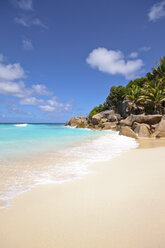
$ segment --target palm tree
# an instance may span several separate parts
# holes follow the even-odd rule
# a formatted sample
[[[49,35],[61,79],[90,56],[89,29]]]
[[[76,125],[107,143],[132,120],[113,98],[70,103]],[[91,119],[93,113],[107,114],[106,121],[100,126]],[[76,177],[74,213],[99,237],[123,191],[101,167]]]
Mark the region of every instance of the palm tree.
[[[156,62],[157,66],[154,66],[152,70],[152,73],[155,79],[165,79],[165,57],[161,57],[160,59],[160,63]]]
[[[162,103],[165,102],[165,89],[160,82],[151,81],[151,82],[146,83],[145,88],[144,95],[142,95],[139,99],[139,101],[143,101],[145,105],[145,108],[149,107],[148,105],[152,106],[154,110],[154,113],[158,113],[162,114],[162,112],[163,108]]]
[[[143,101],[142,101],[141,97],[143,93],[143,92],[142,88],[136,85],[132,85],[129,89],[128,87],[128,93],[127,91],[126,99],[130,101],[129,107],[130,105],[131,112],[135,113],[136,112],[144,109]]]

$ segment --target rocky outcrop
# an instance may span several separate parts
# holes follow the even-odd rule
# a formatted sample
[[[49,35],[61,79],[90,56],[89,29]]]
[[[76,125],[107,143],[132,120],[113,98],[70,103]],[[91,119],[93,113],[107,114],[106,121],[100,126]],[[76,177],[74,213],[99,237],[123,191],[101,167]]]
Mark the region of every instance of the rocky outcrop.
[[[161,121],[162,115],[131,115],[129,116],[125,119],[120,121],[120,124],[124,126],[132,126],[134,122],[140,123],[144,123],[152,125],[159,123]]]
[[[155,131],[153,135],[155,135],[155,137],[165,137],[165,115],[157,126],[156,125]]]
[[[120,115],[115,113],[113,110],[107,110],[95,115],[91,118],[87,117],[75,117],[73,116],[67,123],[66,121],[66,125],[71,125],[69,126],[80,128],[87,128],[101,130],[110,130],[119,131],[121,136],[122,135],[123,135],[134,138],[149,137],[165,137],[165,116],[157,115],[131,115],[126,118],[127,119],[122,120]]]
[[[67,126],[68,125],[72,127],[83,128],[85,128],[88,124],[88,118],[86,117],[75,117],[73,116],[68,122],[67,121],[65,125]]]
[[[104,124],[103,122],[102,129],[104,130],[108,130],[109,129],[115,131],[116,131],[117,122],[105,122]]]
[[[143,124],[145,123],[137,125],[135,129],[134,128],[134,132],[139,136],[137,137],[150,137],[150,133],[151,135],[150,130],[150,126],[147,124]]]
[[[103,118],[101,114],[100,113],[95,115],[91,118],[91,123],[94,125],[98,125],[102,118]]]
[[[116,122],[120,120],[121,120],[121,116],[118,114],[117,114],[112,110],[105,110],[107,111],[103,111],[95,115],[91,118],[91,122],[93,125],[97,125],[101,122]]]
[[[138,138],[136,134],[130,127],[126,126],[121,126],[121,128],[119,134],[119,135],[123,135],[129,137],[137,139]]]

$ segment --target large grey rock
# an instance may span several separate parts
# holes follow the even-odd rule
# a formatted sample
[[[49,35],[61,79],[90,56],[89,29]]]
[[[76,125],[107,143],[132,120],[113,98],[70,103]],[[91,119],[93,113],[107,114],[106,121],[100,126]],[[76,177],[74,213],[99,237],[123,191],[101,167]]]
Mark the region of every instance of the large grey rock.
[[[108,119],[109,122],[115,122],[120,120],[121,118],[120,114],[115,113],[114,110],[108,110],[101,112],[101,113],[103,117],[104,118]]]
[[[131,115],[129,116],[125,119],[120,121],[120,124],[124,126],[132,126],[134,122],[140,123],[144,123],[152,125],[159,123],[161,121],[162,115]]]
[[[146,124],[140,124],[138,125],[137,125],[135,129],[134,128],[134,132],[139,136],[137,137],[149,137],[150,135],[150,126]]]
[[[130,111],[130,107],[131,101],[130,101],[126,99],[121,103],[119,104],[116,110],[116,112],[120,114],[122,117],[126,118],[128,115]]]
[[[151,125],[144,123],[140,123],[134,122],[131,128],[132,128],[133,131],[134,129],[134,132],[137,127],[142,125],[146,127],[150,130],[152,125]]]
[[[72,118],[64,124],[67,126],[68,125],[72,126],[70,125],[74,125],[72,124],[76,122],[76,119],[73,115]]]
[[[126,126],[121,126],[120,132],[119,135],[123,135],[129,137],[137,139],[138,138],[136,134],[130,127]]]
[[[105,118],[102,118],[100,122],[103,123],[107,122],[109,120]]]
[[[65,125],[69,125],[73,127],[84,128],[88,125],[88,121],[86,117],[75,117],[73,116],[68,122],[67,121]]]
[[[98,125],[101,120],[103,117],[101,114],[102,113],[99,113],[95,115],[91,118],[91,123],[94,125]]]
[[[91,122],[93,125],[97,125],[101,122],[107,122],[105,121],[111,122],[115,122],[120,120],[121,118],[122,117],[118,114],[117,114],[112,110],[107,110],[103,111],[95,115],[91,118]]]
[[[157,125],[155,129],[156,137],[165,137],[165,118],[164,116],[158,125]]]
[[[108,129],[116,131],[116,127],[117,123],[115,122],[107,122],[103,123],[103,127],[102,125],[103,130],[108,130]]]
[[[101,114],[103,118],[108,118],[110,114],[111,115],[115,115],[115,114],[114,110],[106,110],[99,113]]]
[[[120,121],[120,125],[123,126],[132,126],[133,122],[132,120],[132,116],[131,115],[129,116],[125,119]]]

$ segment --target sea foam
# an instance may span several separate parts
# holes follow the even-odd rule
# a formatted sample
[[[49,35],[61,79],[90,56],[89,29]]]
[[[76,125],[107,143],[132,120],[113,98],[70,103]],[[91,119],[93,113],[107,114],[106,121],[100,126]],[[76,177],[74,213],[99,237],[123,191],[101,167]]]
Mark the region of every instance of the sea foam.
[[[25,127],[29,124],[16,124],[13,126],[20,127]]]
[[[108,160],[120,154],[138,146],[135,140],[124,136],[120,136],[117,132],[109,131],[101,132],[102,135],[98,137],[92,137],[85,140],[78,144],[74,144],[73,146],[53,151],[47,151],[39,156],[32,156],[28,158],[24,159],[16,160],[12,160],[12,167],[11,165],[11,161],[1,166],[1,171],[6,171],[6,178],[2,178],[0,185],[1,192],[0,196],[1,207],[7,207],[14,196],[30,189],[39,184],[56,183],[62,183],[73,179],[80,178],[86,174],[91,172],[87,166],[95,162],[99,162]]]

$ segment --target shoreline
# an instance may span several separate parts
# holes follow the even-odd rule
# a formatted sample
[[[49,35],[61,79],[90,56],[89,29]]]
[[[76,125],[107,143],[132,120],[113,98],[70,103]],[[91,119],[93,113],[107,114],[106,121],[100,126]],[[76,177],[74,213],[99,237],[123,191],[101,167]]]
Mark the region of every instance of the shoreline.
[[[91,172],[89,171],[89,165],[94,163],[98,161],[102,162],[117,156],[123,152],[127,151],[133,148],[137,147],[138,144],[132,139],[124,136],[120,136],[115,132],[109,131],[111,132],[99,132],[99,134],[95,136],[90,136],[77,144],[73,144],[72,146],[61,149],[43,153],[44,154],[37,154],[33,156],[22,157],[19,159],[11,159],[6,163],[1,163],[1,170],[2,176],[0,186],[0,207],[4,208],[10,206],[11,199],[41,184],[54,183],[58,183],[67,181],[71,180],[75,178],[80,178]],[[15,170],[11,170],[11,165],[14,165]]]
[[[24,193],[14,198],[10,207],[6,209],[0,209],[0,245],[4,248],[45,248],[47,247],[52,248],[56,247],[61,248],[98,248],[102,247],[107,248],[111,247],[120,248],[158,247],[164,248],[165,240],[165,199],[164,194],[165,182],[164,177],[165,171],[163,155],[165,151],[165,147],[143,149],[139,148],[126,152],[105,162],[98,162],[89,166],[92,172],[77,180],[73,180],[60,184],[54,184],[40,185],[30,191]]]

